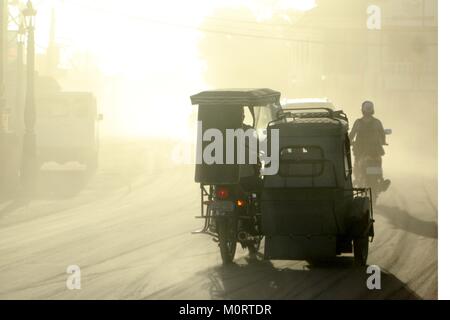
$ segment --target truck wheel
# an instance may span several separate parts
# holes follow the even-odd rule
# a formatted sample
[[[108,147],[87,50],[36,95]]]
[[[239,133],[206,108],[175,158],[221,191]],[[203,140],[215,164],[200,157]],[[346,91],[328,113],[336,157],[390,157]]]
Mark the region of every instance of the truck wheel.
[[[369,246],[369,239],[368,235],[363,237],[353,238],[353,243],[354,259],[355,265],[360,266],[366,266],[368,256]]]
[[[219,240],[219,244],[222,261],[224,265],[232,263],[235,255],[237,243],[237,222],[236,218],[232,217],[221,217],[216,219],[216,226]]]

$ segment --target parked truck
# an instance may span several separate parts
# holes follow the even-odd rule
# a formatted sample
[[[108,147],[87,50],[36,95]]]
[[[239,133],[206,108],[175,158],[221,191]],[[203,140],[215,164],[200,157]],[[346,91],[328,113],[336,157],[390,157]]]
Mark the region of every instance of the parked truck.
[[[86,170],[95,171],[97,167],[99,142],[98,133],[98,122],[102,119],[102,115],[98,114],[96,100],[93,94],[86,92],[50,92],[36,97],[36,103],[37,117],[36,122],[37,144],[37,148],[39,164],[41,165],[47,162],[55,162],[60,164],[64,164],[70,162],[77,162],[85,166]]]

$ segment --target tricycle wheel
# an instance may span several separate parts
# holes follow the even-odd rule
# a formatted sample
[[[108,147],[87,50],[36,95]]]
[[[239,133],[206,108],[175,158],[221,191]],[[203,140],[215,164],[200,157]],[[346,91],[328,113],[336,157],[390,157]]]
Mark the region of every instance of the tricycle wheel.
[[[228,264],[232,262],[234,258],[236,250],[237,242],[237,220],[232,217],[222,217],[216,219],[216,225],[218,236],[220,250],[223,264]]]
[[[369,246],[369,239],[368,235],[363,237],[353,238],[353,243],[354,259],[355,265],[360,266],[366,266],[368,256]]]

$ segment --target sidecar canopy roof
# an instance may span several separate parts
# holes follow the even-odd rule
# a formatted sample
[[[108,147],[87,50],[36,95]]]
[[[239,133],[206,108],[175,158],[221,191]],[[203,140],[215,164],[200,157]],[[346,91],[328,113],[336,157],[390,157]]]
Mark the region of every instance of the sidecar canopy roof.
[[[206,91],[204,91],[190,97],[192,105],[217,106],[261,106],[273,103],[279,103],[280,97],[280,92],[267,88],[261,88],[259,89],[221,89]]]

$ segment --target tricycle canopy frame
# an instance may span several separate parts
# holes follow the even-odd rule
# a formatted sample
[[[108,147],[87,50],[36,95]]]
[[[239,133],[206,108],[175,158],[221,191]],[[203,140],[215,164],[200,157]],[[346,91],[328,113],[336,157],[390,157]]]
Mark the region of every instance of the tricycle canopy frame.
[[[280,92],[266,88],[262,88],[258,89],[222,89],[206,91],[201,92],[195,95],[191,96],[191,102],[193,105],[208,106],[213,106],[218,105],[226,107],[235,106],[246,106],[250,107],[255,106],[261,106],[271,104],[275,104],[280,105]]]
[[[255,114],[258,107],[266,107],[271,109],[269,122],[277,117],[277,111],[281,109],[280,100],[280,92],[266,88],[259,89],[221,89],[201,92],[190,97],[193,105],[199,105],[198,113],[197,142],[197,160],[202,156],[205,149],[209,144],[209,141],[203,141],[204,132],[210,129],[219,130],[225,138],[227,129],[231,129],[235,130],[244,127],[243,122],[243,111],[246,106],[252,115],[253,119],[253,127],[255,127]],[[255,170],[254,165],[250,164],[225,164],[226,153],[223,152],[224,161],[220,164],[207,164],[202,161],[197,161],[195,173],[195,181],[199,183],[208,184],[238,184],[244,172],[251,172]],[[225,145],[225,139],[223,139],[223,150],[226,150]]]

